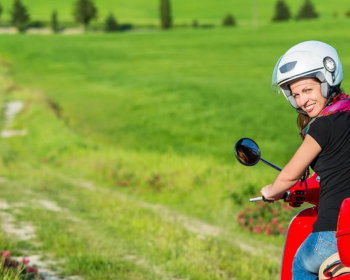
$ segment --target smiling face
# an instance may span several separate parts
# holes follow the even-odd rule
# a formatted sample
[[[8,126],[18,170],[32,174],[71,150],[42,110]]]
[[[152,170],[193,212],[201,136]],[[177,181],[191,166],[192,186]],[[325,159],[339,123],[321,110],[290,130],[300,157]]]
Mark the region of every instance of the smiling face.
[[[307,79],[302,79],[291,83],[290,88],[293,96],[298,106],[308,114],[312,118],[317,116],[322,110],[326,104],[327,100],[326,98],[322,96],[321,91],[321,86],[320,82],[315,79],[309,78],[305,78]]]

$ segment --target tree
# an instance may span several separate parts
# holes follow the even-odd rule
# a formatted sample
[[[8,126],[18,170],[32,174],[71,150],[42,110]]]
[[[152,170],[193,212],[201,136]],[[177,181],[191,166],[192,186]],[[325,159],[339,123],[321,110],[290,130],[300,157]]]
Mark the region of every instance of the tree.
[[[118,23],[117,21],[112,13],[111,12],[107,18],[106,17],[105,24],[105,31],[108,32],[114,32],[118,30],[119,26],[118,27]]]
[[[275,10],[275,15],[272,20],[275,21],[286,21],[290,19],[291,17],[290,9],[289,8],[287,4],[282,0],[278,0],[276,3]]]
[[[296,19],[309,19],[316,18],[318,17],[318,13],[315,10],[314,6],[311,1],[312,0],[305,0],[305,1],[300,10],[299,11],[298,15],[297,15]]]
[[[160,0],[160,12],[161,28],[164,29],[168,29],[172,27],[172,22],[171,7],[170,0]]]
[[[199,27],[199,23],[197,19],[195,19],[194,21],[193,19],[192,26],[194,28],[198,28]]]
[[[97,18],[97,9],[94,3],[90,0],[77,0],[74,7],[73,14],[75,18],[76,22],[82,24],[85,31],[91,20]]]
[[[346,17],[350,17],[350,9],[346,11],[345,14]]]
[[[22,4],[21,0],[15,0],[13,5],[12,18],[11,20],[13,25],[17,28],[19,32],[24,32],[30,20],[30,17],[27,8]]]
[[[222,25],[227,27],[230,26],[235,26],[236,24],[236,22],[234,18],[231,14],[229,14],[225,16],[222,22]]]
[[[52,13],[51,20],[51,27],[53,32],[56,33],[59,31],[58,15],[57,11],[54,10]]]
[[[0,2],[0,19],[3,11],[3,8]]]

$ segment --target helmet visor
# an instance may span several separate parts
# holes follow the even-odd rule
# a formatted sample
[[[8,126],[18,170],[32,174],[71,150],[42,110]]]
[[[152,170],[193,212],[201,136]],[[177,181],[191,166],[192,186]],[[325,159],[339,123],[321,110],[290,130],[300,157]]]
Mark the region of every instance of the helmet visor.
[[[277,82],[277,76],[280,62],[283,57],[282,55],[278,60],[274,68],[273,74],[272,76],[271,87],[272,91],[278,94],[283,93],[282,89],[280,87]]]

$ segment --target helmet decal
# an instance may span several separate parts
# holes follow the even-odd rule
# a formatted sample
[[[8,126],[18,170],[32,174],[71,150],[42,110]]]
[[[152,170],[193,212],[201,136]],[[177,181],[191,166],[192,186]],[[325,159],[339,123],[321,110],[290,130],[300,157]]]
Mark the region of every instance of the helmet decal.
[[[279,68],[280,72],[282,73],[286,73],[294,69],[296,64],[297,64],[297,61],[292,61],[294,62],[290,62],[285,64]]]

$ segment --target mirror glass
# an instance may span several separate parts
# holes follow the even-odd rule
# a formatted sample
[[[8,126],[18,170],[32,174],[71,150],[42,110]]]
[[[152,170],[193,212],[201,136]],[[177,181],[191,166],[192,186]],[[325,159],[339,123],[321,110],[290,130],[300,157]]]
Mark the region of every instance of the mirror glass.
[[[258,163],[260,159],[260,154],[261,156],[260,150],[258,146],[252,139],[246,138],[242,138],[236,142],[234,149],[235,155],[239,162],[243,164],[248,166],[252,166]]]

